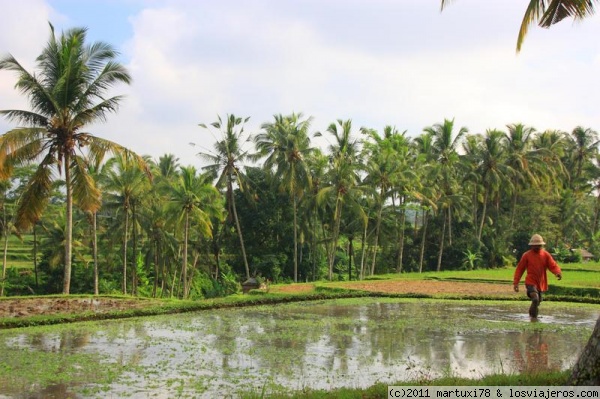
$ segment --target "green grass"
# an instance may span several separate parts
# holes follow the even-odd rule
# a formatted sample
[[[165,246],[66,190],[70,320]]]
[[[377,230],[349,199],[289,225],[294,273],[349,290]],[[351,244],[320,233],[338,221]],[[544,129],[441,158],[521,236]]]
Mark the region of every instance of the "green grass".
[[[9,238],[7,252],[7,268],[34,268],[33,259],[33,235],[24,235],[20,238],[16,236],[12,235]],[[2,249],[0,252],[0,263],[4,254]],[[42,253],[38,252],[38,262]],[[4,242],[2,240],[2,244],[1,248],[3,249]]]
[[[387,390],[388,386],[509,386],[556,386],[565,385],[570,375],[570,371],[534,374],[496,375],[489,375],[479,379],[471,379],[452,377],[445,377],[437,379],[427,380],[404,381],[393,384],[377,384],[365,389],[356,389],[344,388],[325,391],[326,390],[308,390],[290,395],[285,393],[265,395],[262,388],[251,391],[241,396],[244,399],[260,399],[264,398],[275,399],[380,399],[388,399],[388,394]]]

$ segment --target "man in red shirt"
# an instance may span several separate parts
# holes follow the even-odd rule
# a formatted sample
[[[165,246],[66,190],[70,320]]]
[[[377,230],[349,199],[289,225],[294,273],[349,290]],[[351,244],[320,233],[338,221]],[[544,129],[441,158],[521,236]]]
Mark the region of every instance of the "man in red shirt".
[[[561,269],[550,254],[541,247],[546,244],[540,234],[534,234],[529,242],[530,250],[524,253],[515,270],[513,282],[515,292],[519,292],[519,283],[524,272],[527,271],[525,282],[528,296],[532,301],[529,311],[529,315],[533,318],[537,317],[538,313],[538,307],[542,300],[542,292],[548,291],[548,285],[546,271],[548,268],[560,281],[562,277]]]

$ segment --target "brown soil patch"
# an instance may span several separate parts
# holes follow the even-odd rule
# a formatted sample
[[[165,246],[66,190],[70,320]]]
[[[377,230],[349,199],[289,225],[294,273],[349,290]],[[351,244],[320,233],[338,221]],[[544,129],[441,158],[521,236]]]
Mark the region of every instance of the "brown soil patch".
[[[481,283],[453,282],[443,281],[412,281],[408,280],[394,281],[375,281],[365,281],[344,283],[343,288],[376,292],[389,293],[416,294],[425,294],[429,295],[444,294],[471,295],[475,296],[496,295],[519,295],[513,292],[511,284]],[[292,284],[289,285],[277,287],[276,292],[295,293],[309,292],[315,287],[311,284]]]
[[[111,311],[133,309],[146,307],[152,304],[152,301],[147,300],[127,299],[103,298],[39,298],[4,299],[0,300],[0,317],[27,317],[37,315],[67,314],[89,312],[101,313]]]

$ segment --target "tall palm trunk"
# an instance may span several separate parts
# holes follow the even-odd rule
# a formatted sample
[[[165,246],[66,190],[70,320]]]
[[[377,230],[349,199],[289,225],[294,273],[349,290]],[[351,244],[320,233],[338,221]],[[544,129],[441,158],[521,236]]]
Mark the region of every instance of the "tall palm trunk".
[[[451,247],[452,244],[452,210],[451,212],[452,207],[450,205],[448,208],[448,242]]]
[[[596,200],[594,212],[594,217],[592,227],[592,235],[596,234],[598,230],[598,226],[600,214],[600,193],[596,198]]]
[[[154,245],[155,248],[154,253],[154,281],[152,295],[153,298],[156,298],[158,285],[159,275],[159,244],[158,240],[155,240]]]
[[[514,223],[516,211],[516,207],[518,196],[518,195],[516,192],[512,197],[511,210],[510,220],[510,224],[511,230],[514,226]]]
[[[122,292],[125,296],[127,293],[127,255],[128,239],[129,217],[128,207],[127,205],[124,207],[125,211],[125,224],[124,228],[123,247],[123,261]]]
[[[4,294],[4,289],[6,276],[7,262],[8,240],[8,234],[9,236],[8,230],[6,226],[6,218],[5,211],[3,208],[4,216],[4,241],[3,260],[2,275],[0,289],[0,297],[5,295]]]
[[[94,295],[99,295],[99,279],[98,262],[97,239],[97,213],[93,211],[92,216],[93,242],[92,240],[93,251],[94,273]]]
[[[428,211],[423,211],[422,235],[421,247],[420,250],[419,269],[419,273],[422,273],[424,256],[426,237],[427,228],[428,220]]]
[[[579,358],[572,371],[572,373],[567,383],[569,385],[583,386],[582,385],[596,386],[600,385],[600,374],[598,370],[600,370],[600,317],[596,323],[595,327],[589,340]]]
[[[481,241],[482,233],[484,225],[484,223],[486,215],[487,207],[488,191],[486,188],[485,192],[483,202],[482,214],[480,222],[480,226],[478,232],[478,236],[477,234],[478,241]]]
[[[186,209],[185,215],[184,238],[183,260],[182,269],[183,293],[183,299],[187,298],[188,294],[187,268],[188,248],[189,224],[189,209]]]
[[[137,296],[138,292],[138,285],[137,262],[137,239],[136,206],[136,201],[134,200],[132,204],[132,242],[133,247],[132,276],[132,285],[131,292],[132,290],[132,295]]]
[[[36,290],[38,287],[38,278],[37,247],[38,243],[37,238],[37,232],[36,225],[37,227],[37,223],[36,221],[33,225],[33,262],[34,266],[35,282]]]
[[[381,203],[379,207],[377,215],[375,235],[374,242],[374,246],[373,257],[371,267],[371,275],[373,275],[375,270],[376,260],[377,255],[378,251],[378,241],[380,232],[380,228],[382,216],[383,206],[383,198],[381,198]],[[382,192],[383,194],[383,190],[382,188]]]
[[[63,290],[63,294],[67,295],[70,294],[71,266],[72,268],[72,223],[73,219],[72,215],[73,207],[72,182],[71,183],[70,155],[67,150],[64,157],[64,164],[66,188],[66,215],[65,238],[65,262],[64,269]]]
[[[3,227],[4,245],[3,260],[2,275],[0,281],[0,297],[4,295],[4,289],[6,276],[7,262],[8,239],[9,231],[7,227],[6,204],[6,197],[2,207],[3,213]]]
[[[403,266],[403,256],[405,231],[406,211],[404,208],[401,208],[400,223],[400,230],[399,245],[398,254],[397,267],[396,269],[397,273],[401,273]],[[403,202],[404,204],[404,199]]]
[[[440,240],[440,244],[438,256],[437,265],[436,271],[441,271],[441,266],[442,258],[444,247],[445,234],[446,224],[446,219],[447,218],[443,217],[443,223],[441,236]]]
[[[293,199],[293,213],[294,235],[294,282],[297,283],[298,281],[298,245],[297,222],[297,203],[296,196],[292,193]]]
[[[367,251],[367,239],[368,227],[368,223],[365,223],[365,224],[362,235],[362,242],[361,261],[359,278],[361,281],[364,277],[364,269]]]
[[[337,242],[339,234],[341,221],[341,204],[338,196],[336,200],[336,205],[334,215],[334,227],[331,245],[330,248],[330,254],[329,263],[328,278],[331,282],[333,275],[333,268],[335,261],[335,256],[337,248]]]
[[[250,272],[246,254],[244,242],[240,224],[239,221],[236,207],[235,198],[231,181],[228,181],[228,190],[232,206],[236,228],[240,242],[241,250],[246,273],[246,279],[250,279]]]
[[[349,257],[348,262],[348,273],[349,281],[353,280],[352,279],[352,260],[354,255],[353,240],[353,236],[351,236],[347,239],[349,240],[348,247],[348,253]]]

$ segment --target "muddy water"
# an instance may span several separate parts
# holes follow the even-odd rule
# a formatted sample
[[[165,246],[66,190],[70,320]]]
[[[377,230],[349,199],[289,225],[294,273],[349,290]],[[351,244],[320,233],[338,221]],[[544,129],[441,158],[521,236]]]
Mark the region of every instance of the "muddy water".
[[[367,387],[377,382],[392,383],[404,380],[425,379],[446,376],[480,377],[492,373],[535,372],[570,368],[587,341],[600,314],[598,307],[545,303],[541,306],[539,319],[531,321],[527,315],[527,302],[498,303],[415,301],[380,299],[355,299],[212,311],[190,314],[7,331],[0,333],[0,398],[83,398],[130,397],[134,398],[205,397],[235,397],[239,392],[314,389],[330,389],[338,387]]]

